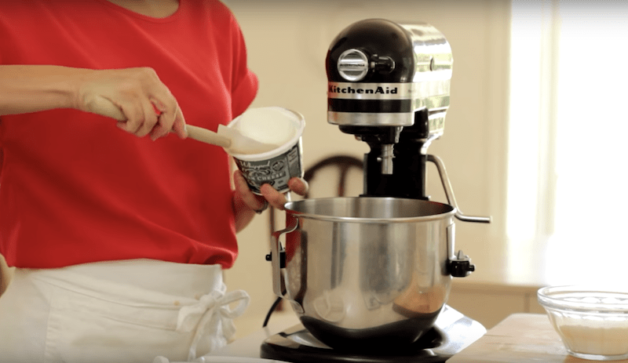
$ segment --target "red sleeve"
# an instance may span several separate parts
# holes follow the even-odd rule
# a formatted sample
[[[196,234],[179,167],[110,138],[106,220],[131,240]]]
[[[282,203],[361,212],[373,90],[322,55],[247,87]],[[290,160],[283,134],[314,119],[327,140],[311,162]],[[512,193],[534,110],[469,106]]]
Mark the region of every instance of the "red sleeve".
[[[256,75],[248,68],[247,61],[247,54],[245,42],[240,28],[235,19],[236,18],[232,18],[233,40],[234,61],[232,89],[231,91],[232,107],[232,114],[233,118],[237,117],[247,109],[253,101],[257,93],[258,87],[258,80]]]

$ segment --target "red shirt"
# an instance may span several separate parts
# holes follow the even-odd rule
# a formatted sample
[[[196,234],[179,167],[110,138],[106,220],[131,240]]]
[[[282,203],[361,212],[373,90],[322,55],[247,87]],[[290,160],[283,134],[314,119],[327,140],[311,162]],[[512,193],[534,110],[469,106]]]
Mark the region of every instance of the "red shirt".
[[[19,115],[0,117],[0,252],[12,266],[35,268],[49,268],[98,261],[144,258],[184,263],[232,265],[237,253],[228,156],[221,148],[188,139],[183,141],[173,134],[153,142],[147,137],[139,138],[118,129],[114,120],[69,108]],[[253,100],[257,90],[257,77],[247,68],[245,46],[241,32],[231,12],[221,2],[210,0],[181,0],[178,11],[167,18],[159,19],[143,16],[103,0],[0,0],[0,64],[53,65],[97,69],[152,67],[179,102],[187,123],[215,130],[243,112]]]

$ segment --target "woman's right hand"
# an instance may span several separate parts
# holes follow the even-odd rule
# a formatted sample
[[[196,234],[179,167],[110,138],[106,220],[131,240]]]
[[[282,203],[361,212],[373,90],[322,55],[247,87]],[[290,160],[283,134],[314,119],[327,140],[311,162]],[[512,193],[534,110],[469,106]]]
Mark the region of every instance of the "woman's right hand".
[[[77,92],[75,100],[75,108],[84,111],[98,114],[118,120],[118,127],[125,131],[140,137],[148,135],[154,140],[164,136],[172,131],[182,138],[187,137],[184,117],[175,98],[170,91],[161,81],[152,68],[127,68],[129,69],[95,70],[83,73]]]

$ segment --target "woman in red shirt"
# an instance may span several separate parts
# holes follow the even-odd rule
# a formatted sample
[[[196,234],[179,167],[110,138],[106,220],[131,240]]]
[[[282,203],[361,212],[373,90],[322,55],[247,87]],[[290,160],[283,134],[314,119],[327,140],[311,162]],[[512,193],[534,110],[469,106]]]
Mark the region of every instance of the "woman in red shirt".
[[[262,188],[263,198],[252,194],[238,171],[230,175],[231,159],[221,148],[186,139],[186,123],[214,130],[243,113],[255,97],[258,82],[246,64],[246,47],[238,25],[230,11],[218,0],[63,0],[0,1],[0,252],[17,272],[0,302],[0,362],[49,362],[144,361],[159,354],[173,360],[192,359],[224,344],[233,332],[227,317],[241,312],[249,300],[245,292],[227,292],[221,278],[221,270],[231,267],[237,255],[236,234],[269,204],[282,210],[286,197],[267,185]],[[128,121],[116,123],[101,106],[102,102],[116,105]],[[297,178],[290,181],[292,190],[303,195],[307,185]],[[228,303],[241,301],[235,312],[226,313]]]

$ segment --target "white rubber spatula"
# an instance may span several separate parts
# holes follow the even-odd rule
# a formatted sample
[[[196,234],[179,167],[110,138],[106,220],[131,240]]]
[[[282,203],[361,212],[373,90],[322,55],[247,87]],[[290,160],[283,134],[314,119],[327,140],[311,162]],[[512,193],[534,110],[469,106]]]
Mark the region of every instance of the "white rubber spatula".
[[[230,146],[224,147],[231,155],[232,153],[239,154],[257,154],[266,152],[278,148],[280,145],[266,143],[255,140],[244,135],[236,129],[219,124],[216,136],[220,136],[230,140]],[[190,131],[188,124],[188,134],[191,136]],[[195,126],[191,126],[194,128],[201,129]]]
[[[229,154],[252,154],[261,153],[275,149],[279,145],[266,144],[245,136],[236,130],[219,124],[218,133],[212,131],[204,128],[192,125],[186,125],[186,129],[189,137],[195,140],[206,143],[223,147]],[[105,98],[98,98],[91,106],[97,113],[106,115],[120,121],[126,121],[127,119],[119,108]],[[155,108],[155,113],[160,114],[160,111]]]
[[[223,147],[229,154],[256,154],[266,152],[274,149],[278,147],[278,145],[273,145],[260,142],[245,136],[236,130],[223,125],[219,125],[217,133],[197,126],[190,125],[186,125],[187,132],[189,137],[198,141]]]

